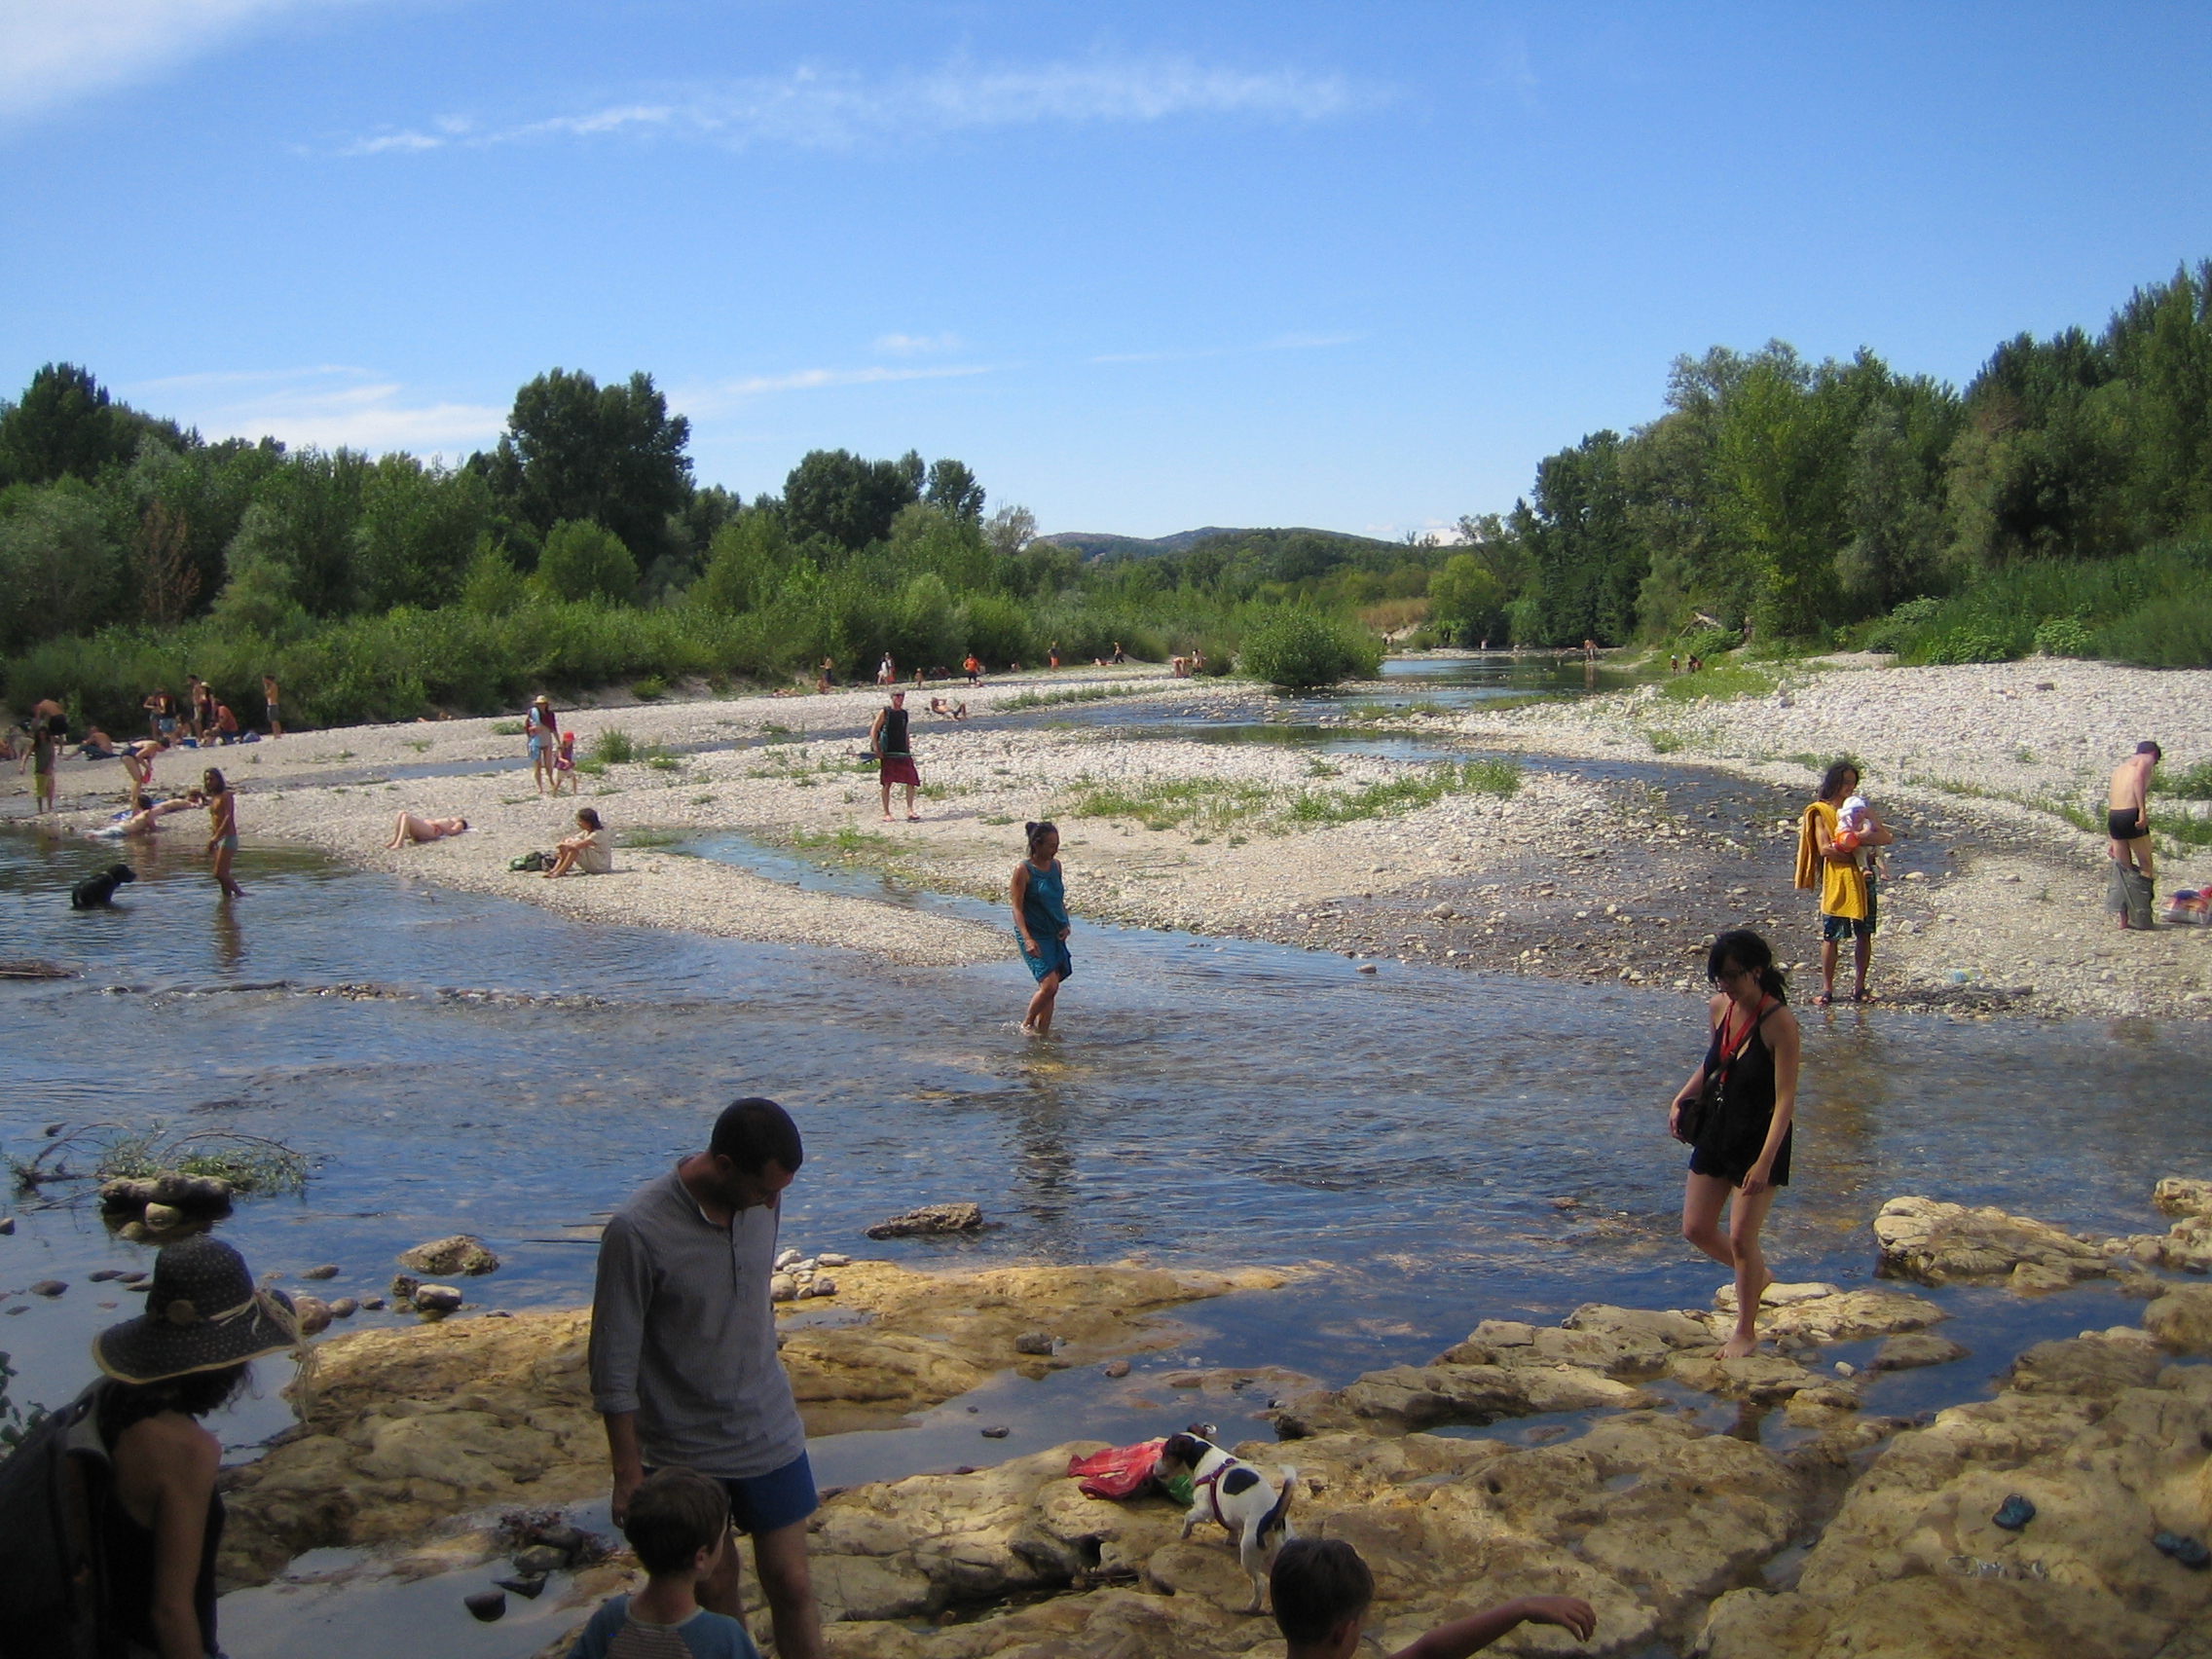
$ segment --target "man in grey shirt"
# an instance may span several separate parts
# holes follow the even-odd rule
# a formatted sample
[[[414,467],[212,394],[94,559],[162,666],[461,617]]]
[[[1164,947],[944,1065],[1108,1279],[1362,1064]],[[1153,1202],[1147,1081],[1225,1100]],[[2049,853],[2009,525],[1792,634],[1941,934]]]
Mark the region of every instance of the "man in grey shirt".
[[[595,1408],[605,1419],[612,1466],[612,1519],[622,1524],[631,1494],[653,1467],[684,1466],[719,1480],[729,1493],[733,1527],[753,1536],[756,1565],[773,1620],[776,1651],[785,1659],[821,1659],[824,1649],[807,1559],[807,1520],[818,1503],[802,1424],[779,1354],[769,1289],[780,1221],[780,1198],[804,1160],[800,1137],[790,1116],[774,1101],[754,1097],[736,1101],[718,1118],[709,1146],[643,1189],[609,1220],[598,1259],[589,1362]],[[738,1553],[733,1546],[698,1588],[698,1601],[711,1610],[742,1618]]]

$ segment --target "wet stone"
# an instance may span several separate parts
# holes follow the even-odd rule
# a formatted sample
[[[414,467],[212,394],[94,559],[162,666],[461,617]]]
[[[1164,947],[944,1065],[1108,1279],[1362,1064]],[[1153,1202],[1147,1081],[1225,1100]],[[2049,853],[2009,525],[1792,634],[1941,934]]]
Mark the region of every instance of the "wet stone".
[[[1922,1332],[1897,1334],[1887,1339],[1870,1363],[1869,1370],[1879,1372],[1905,1370],[1949,1363],[1968,1356],[1968,1350],[1962,1345],[1945,1338]]]

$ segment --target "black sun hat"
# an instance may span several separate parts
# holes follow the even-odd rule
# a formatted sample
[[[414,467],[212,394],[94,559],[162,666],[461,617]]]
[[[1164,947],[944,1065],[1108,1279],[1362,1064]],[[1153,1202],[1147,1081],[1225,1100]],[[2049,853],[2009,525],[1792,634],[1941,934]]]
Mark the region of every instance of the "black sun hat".
[[[103,1373],[128,1383],[142,1384],[236,1365],[262,1355],[302,1346],[299,1322],[290,1300],[281,1292],[257,1287],[241,1255],[229,1244],[203,1234],[161,1248],[153,1271],[145,1314],[98,1333],[92,1344],[94,1361]]]

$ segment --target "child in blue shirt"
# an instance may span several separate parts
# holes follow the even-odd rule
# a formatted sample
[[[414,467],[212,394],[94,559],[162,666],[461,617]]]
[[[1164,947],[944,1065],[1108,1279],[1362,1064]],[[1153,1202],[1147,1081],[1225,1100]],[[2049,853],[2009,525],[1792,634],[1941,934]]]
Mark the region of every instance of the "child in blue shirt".
[[[685,1468],[663,1467],[646,1478],[632,1496],[622,1530],[649,1578],[645,1589],[633,1595],[615,1595],[597,1611],[571,1650],[569,1659],[761,1659],[755,1644],[740,1621],[700,1607],[695,1599],[696,1584],[715,1569],[723,1550],[731,1548],[728,1496],[719,1483]]]

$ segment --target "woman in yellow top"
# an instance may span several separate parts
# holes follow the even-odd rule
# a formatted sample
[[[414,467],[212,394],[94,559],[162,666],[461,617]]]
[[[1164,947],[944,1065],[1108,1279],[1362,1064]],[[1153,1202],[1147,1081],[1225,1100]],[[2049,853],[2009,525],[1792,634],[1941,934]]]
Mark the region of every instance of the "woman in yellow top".
[[[1823,991],[1814,999],[1814,1007],[1827,1007],[1834,999],[1834,979],[1841,941],[1849,937],[1855,943],[1855,1003],[1870,1000],[1866,983],[1877,918],[1877,898],[1873,880],[1860,865],[1859,848],[1890,845],[1895,836],[1877,821],[1850,846],[1839,835],[1838,817],[1842,803],[1859,790],[1861,772],[1850,761],[1836,761],[1825,773],[1818,798],[1804,810],[1796,864],[1795,886],[1803,891],[1818,887],[1821,894]]]

